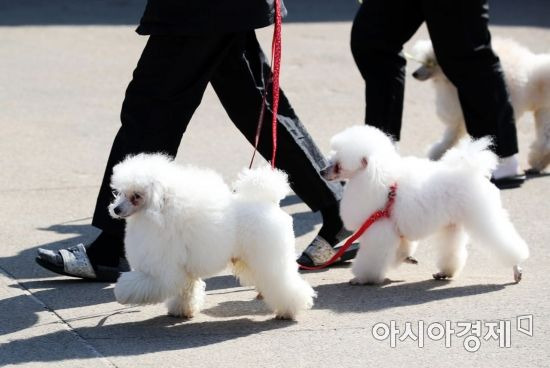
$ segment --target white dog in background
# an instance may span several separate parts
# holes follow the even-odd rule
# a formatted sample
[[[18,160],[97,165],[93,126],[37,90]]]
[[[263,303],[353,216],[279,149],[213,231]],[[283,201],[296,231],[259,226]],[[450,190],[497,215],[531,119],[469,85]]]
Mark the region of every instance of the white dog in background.
[[[230,265],[242,284],[256,287],[271,310],[281,319],[294,319],[299,312],[312,307],[315,294],[310,285],[299,275],[295,255],[295,241],[291,217],[279,208],[279,202],[289,191],[286,174],[268,167],[243,171],[234,185],[235,192],[231,191],[218,174],[210,170],[177,166],[169,157],[159,154],[140,154],[126,159],[115,167],[111,181],[116,197],[109,209],[113,217],[126,219],[125,249],[132,271],[121,274],[115,288],[116,300],[123,304],[151,304],[166,301],[169,313],[175,316],[191,317],[200,310],[205,295],[205,284],[202,279],[216,274]]]
[[[528,258],[529,253],[527,245],[517,233],[501,203],[499,190],[487,179],[497,162],[497,156],[487,149],[491,141],[486,138],[475,141],[466,138],[459,143],[457,147],[449,150],[440,161],[409,157],[400,157],[389,137],[376,128],[368,126],[353,126],[332,137],[330,166],[321,173],[328,180],[348,179],[341,203],[340,214],[345,226],[350,230],[357,230],[371,214],[385,207],[391,186],[396,184],[397,188],[393,209],[389,218],[383,218],[373,224],[360,238],[360,248],[352,269],[354,275],[351,284],[382,283],[390,267],[398,265],[412,255],[416,247],[416,241],[432,235],[437,235],[438,259],[438,272],[432,276],[437,279],[445,279],[457,275],[464,266],[467,255],[466,246],[469,234],[480,243],[492,249],[497,257],[513,268],[515,281],[519,283],[522,273],[518,264]]]
[[[535,54],[512,40],[494,38],[492,45],[500,59],[517,121],[526,112],[533,112],[536,125],[536,137],[531,146],[528,160],[532,169],[539,172],[545,169],[550,162],[550,54]],[[432,80],[436,91],[437,114],[447,127],[441,140],[432,146],[428,154],[431,159],[436,160],[442,157],[447,150],[458,142],[460,138],[466,134],[465,124],[456,89],[443,73],[436,59],[431,42],[427,40],[420,40],[413,47],[412,58],[424,64],[413,73],[413,77],[421,81]]]

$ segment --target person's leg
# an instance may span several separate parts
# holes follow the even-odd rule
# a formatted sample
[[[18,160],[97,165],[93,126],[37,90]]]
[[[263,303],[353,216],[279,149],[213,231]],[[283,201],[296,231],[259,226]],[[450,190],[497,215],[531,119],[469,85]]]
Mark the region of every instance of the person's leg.
[[[339,204],[342,188],[341,183],[330,183],[323,179],[319,173],[328,163],[295,113],[285,95],[281,90],[278,114],[278,146],[276,163],[277,167],[287,172],[292,189],[313,211],[320,211],[323,217],[323,225],[319,234],[332,245],[341,240],[343,225],[339,216]],[[260,136],[258,150],[267,160],[271,159],[272,147],[271,134],[271,87],[267,80],[270,74],[270,67],[258,43],[254,32],[250,32],[243,36],[241,44],[235,46],[226,57],[213,76],[211,82],[214,89],[230,118],[250,143],[254,144],[257,126],[262,103],[263,91],[268,88],[268,94],[262,132]]]
[[[107,207],[112,199],[111,190],[109,185],[113,166],[124,159],[127,155],[143,152],[164,152],[175,157],[182,136],[196,108],[200,102],[208,82],[214,70],[235,40],[234,35],[188,36],[151,36],[142,54],[126,92],[121,113],[121,125],[113,144],[97,199],[92,225],[102,230],[100,236],[86,248],[86,253],[92,265],[97,269],[97,265],[116,266],[123,253],[124,221],[111,219]],[[45,256],[52,262],[61,260],[60,255],[51,252],[38,255]]]
[[[513,110],[506,87],[500,62],[491,45],[491,37],[488,27],[488,0],[422,0],[423,10],[438,62],[445,74],[457,88],[467,130],[472,137],[479,138],[488,135],[494,137],[495,151],[501,157],[512,156],[518,152],[517,138]]]
[[[406,61],[402,52],[403,44],[412,37],[423,21],[420,4],[418,0],[364,0],[354,20],[351,33],[351,50],[358,68],[366,83],[365,93],[366,103],[365,123],[376,127],[393,136],[396,140],[400,140],[400,135],[403,106]]]
[[[266,86],[270,72],[270,68],[253,31],[243,37],[241,44],[234,47],[212,77],[211,83],[224,108],[233,122],[250,143],[254,144],[255,137],[262,101],[262,94]],[[276,163],[278,168],[287,172],[292,189],[314,212],[328,206],[337,205],[340,198],[342,189],[340,183],[330,183],[323,179],[319,173],[328,163],[295,113],[285,95],[281,90],[278,114],[278,146]],[[265,159],[270,160],[272,151],[271,132],[271,86],[269,83],[263,126],[259,140],[258,151]]]

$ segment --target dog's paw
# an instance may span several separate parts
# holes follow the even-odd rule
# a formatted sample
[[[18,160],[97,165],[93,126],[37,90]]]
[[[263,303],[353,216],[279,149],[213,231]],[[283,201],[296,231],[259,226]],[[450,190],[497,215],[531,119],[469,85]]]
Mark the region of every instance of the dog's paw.
[[[276,320],[289,321],[294,320],[294,316],[289,315],[291,314],[285,313],[279,313],[281,314],[277,314],[275,317]]]
[[[373,285],[379,285],[383,283],[384,283],[385,279],[379,280],[369,280],[357,277],[355,277],[349,280],[349,284],[353,286]]]
[[[169,302],[168,307],[168,315],[178,318],[190,319],[193,318],[198,311],[190,308],[187,308],[176,302]]]
[[[166,306],[168,310],[168,314],[173,317],[189,319],[193,318],[195,314],[199,312],[199,310],[197,307],[184,302],[181,297],[172,297],[166,301]]]
[[[353,286],[371,285],[375,286],[376,285],[380,285],[390,281],[390,280],[385,278],[384,276],[380,277],[375,275],[371,275],[367,277],[357,277],[357,276],[349,280],[349,284]]]
[[[452,277],[443,272],[439,272],[432,275],[432,277],[436,280],[446,280]]]
[[[522,277],[523,271],[521,267],[517,265],[516,264],[513,268],[513,271],[515,283],[519,283],[522,279]]]
[[[184,313],[181,311],[170,311],[169,309],[168,314],[170,316],[176,318],[188,319],[192,319],[194,316],[194,314],[192,313]]]
[[[409,256],[405,258],[403,262],[405,263],[417,265],[418,264],[418,260],[414,257],[413,256]]]
[[[349,284],[353,286],[359,286],[367,284],[367,282],[359,278],[355,277],[349,280]]]

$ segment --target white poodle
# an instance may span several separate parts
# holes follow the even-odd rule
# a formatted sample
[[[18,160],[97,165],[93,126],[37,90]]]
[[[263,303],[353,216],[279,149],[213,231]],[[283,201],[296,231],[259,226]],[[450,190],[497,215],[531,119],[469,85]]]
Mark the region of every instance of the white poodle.
[[[170,315],[190,318],[201,309],[205,292],[205,284],[201,279],[214,275],[230,265],[242,284],[256,287],[271,310],[281,319],[294,319],[298,312],[311,308],[315,294],[310,285],[299,275],[295,257],[295,241],[291,217],[279,208],[279,202],[289,191],[286,174],[268,167],[243,171],[235,183],[233,193],[215,171],[176,165],[169,157],[159,154],[141,154],[128,158],[114,167],[111,183],[116,198],[109,207],[112,217],[126,218],[125,250],[132,271],[121,274],[114,291],[117,301],[123,304],[151,304],[166,301]]]
[[[516,121],[526,112],[533,112],[536,125],[536,137],[531,146],[528,160],[531,168],[537,171],[543,171],[550,162],[550,54],[535,54],[526,48],[509,39],[501,39],[497,38],[492,43],[495,51],[500,58],[515,114]],[[448,149],[457,143],[462,136],[466,134],[465,124],[456,89],[452,83],[447,79],[437,62],[431,42],[427,40],[420,40],[413,47],[412,58],[424,64],[413,73],[413,77],[422,81],[431,79],[436,90],[436,96],[437,114],[447,127],[442,139],[431,147],[428,154],[430,158],[435,160],[441,158]]]
[[[438,272],[432,276],[437,279],[445,279],[457,275],[464,266],[467,255],[466,245],[469,235],[493,250],[497,257],[513,268],[515,281],[519,282],[521,278],[519,263],[527,259],[529,252],[526,244],[517,233],[501,203],[499,190],[487,179],[497,162],[496,155],[487,149],[491,141],[486,138],[475,141],[466,138],[455,148],[449,150],[439,162],[413,157],[400,157],[389,137],[376,128],[368,126],[353,126],[334,136],[331,141],[332,152],[329,166],[322,173],[327,180],[339,180],[348,179],[341,202],[340,213],[345,226],[350,230],[356,231],[371,214],[386,207],[391,185],[397,185],[390,217],[383,217],[372,225],[360,238],[360,249],[351,270],[355,276],[350,282],[354,284],[381,283],[390,267],[399,265],[414,253],[417,241],[433,234],[437,235],[438,259]]]

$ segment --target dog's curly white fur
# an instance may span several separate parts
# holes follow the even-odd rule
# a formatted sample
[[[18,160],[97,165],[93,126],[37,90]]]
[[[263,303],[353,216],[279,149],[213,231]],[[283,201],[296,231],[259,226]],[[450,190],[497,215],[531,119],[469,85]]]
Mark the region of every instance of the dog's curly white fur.
[[[493,43],[493,48],[500,58],[516,119],[517,121],[525,112],[533,112],[536,126],[536,137],[531,146],[528,160],[531,167],[538,171],[544,170],[550,162],[550,53],[544,54],[536,54],[512,40],[508,39],[494,38]],[[416,41],[412,51],[413,58],[424,64],[412,74],[417,80],[432,80],[436,91],[436,102],[437,114],[444,123],[446,128],[442,139],[431,147],[428,154],[430,158],[435,160],[441,158],[445,152],[459,141],[462,136],[466,134],[465,124],[456,89],[444,74],[436,59],[431,42],[427,40]]]
[[[356,230],[374,212],[385,207],[391,185],[397,184],[397,193],[390,218],[383,218],[372,225],[360,238],[360,248],[352,269],[354,275],[351,284],[382,283],[390,267],[400,264],[413,254],[418,240],[435,234],[439,253],[438,257],[436,279],[450,278],[458,274],[464,266],[467,256],[466,245],[469,235],[480,243],[494,250],[497,257],[514,269],[514,278],[518,283],[521,278],[520,263],[528,258],[529,253],[527,245],[518,234],[502,206],[499,191],[488,179],[497,162],[497,156],[487,149],[491,142],[488,138],[473,141],[466,137],[456,147],[449,150],[440,161],[411,157],[400,157],[390,138],[376,128],[368,126],[353,126],[334,136],[331,141],[331,165],[322,172],[327,180],[348,179],[341,202],[340,213],[345,226],[350,230]]]
[[[141,154],[128,158],[114,167],[111,183],[117,197],[109,207],[112,216],[126,218],[125,250],[132,270],[121,275],[115,287],[115,297],[121,304],[150,304],[166,301],[169,313],[176,316],[191,317],[200,310],[205,295],[205,283],[201,280],[219,272],[231,264],[236,275],[243,284],[256,287],[261,293],[265,302],[278,318],[294,319],[299,312],[312,307],[315,294],[310,285],[299,275],[295,258],[295,241],[291,217],[279,208],[279,202],[289,191],[286,174],[268,167],[242,171],[235,183],[233,192],[218,174],[210,170],[178,166],[169,157],[159,154]]]

